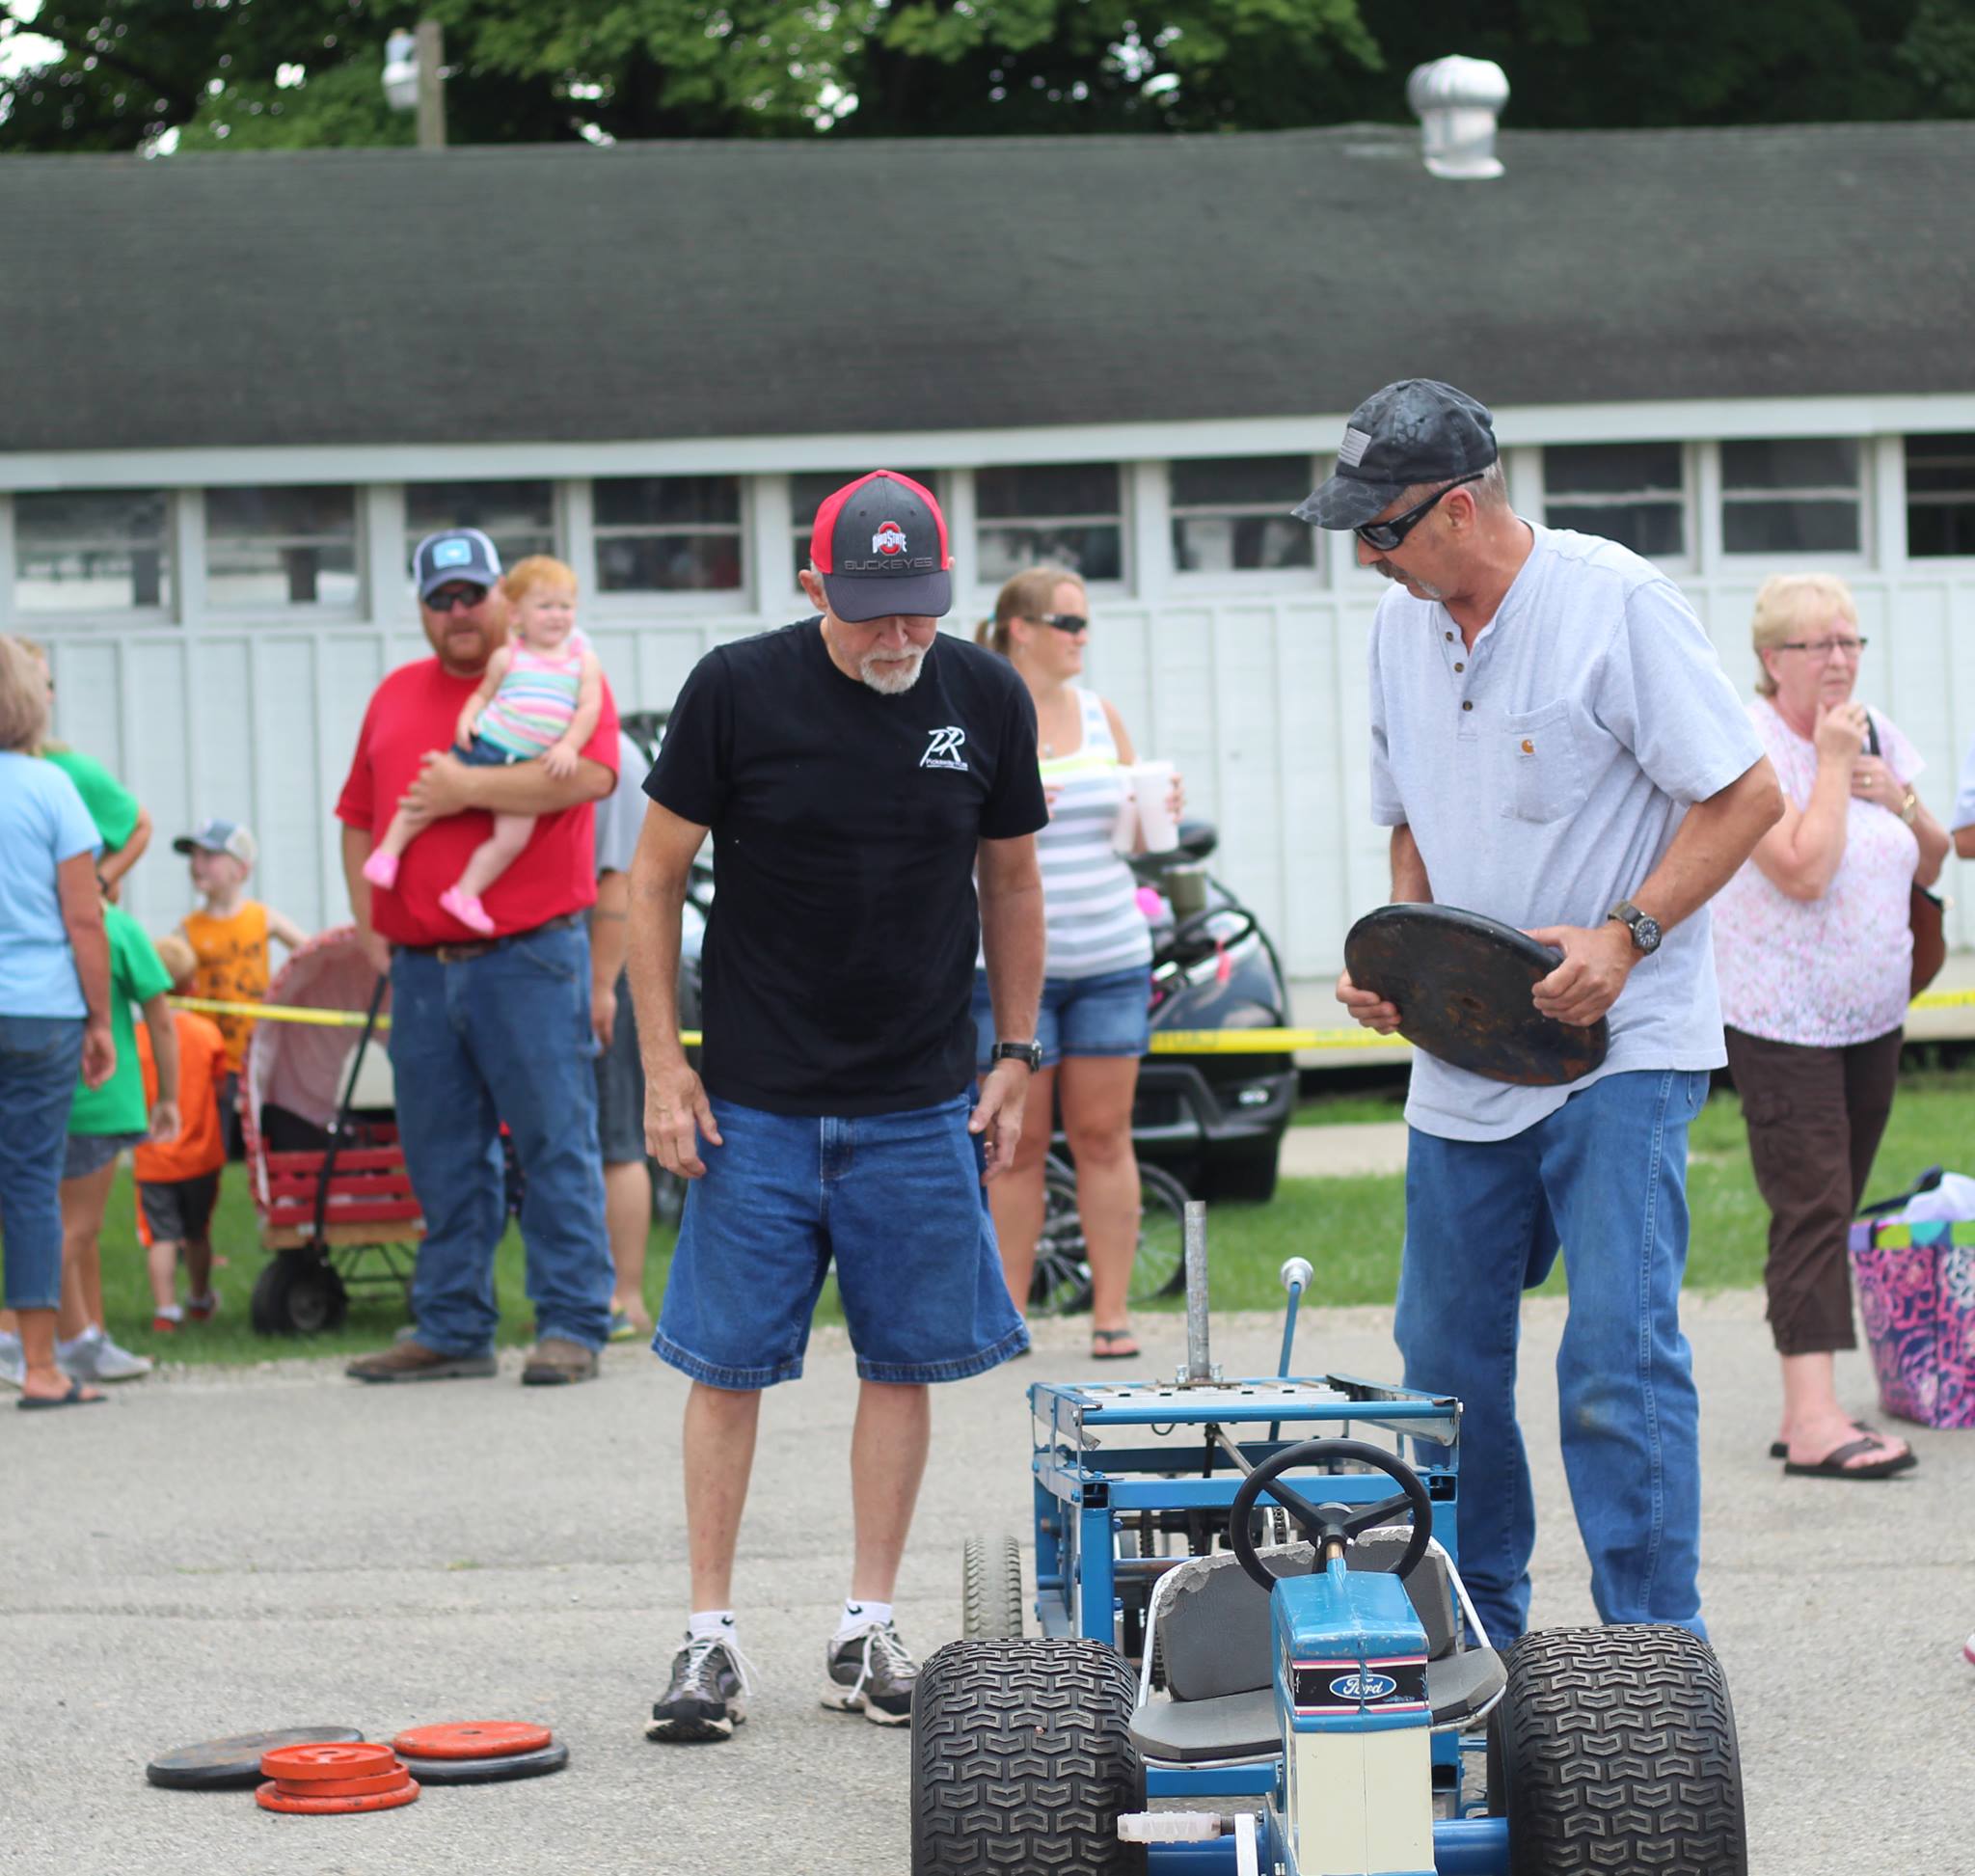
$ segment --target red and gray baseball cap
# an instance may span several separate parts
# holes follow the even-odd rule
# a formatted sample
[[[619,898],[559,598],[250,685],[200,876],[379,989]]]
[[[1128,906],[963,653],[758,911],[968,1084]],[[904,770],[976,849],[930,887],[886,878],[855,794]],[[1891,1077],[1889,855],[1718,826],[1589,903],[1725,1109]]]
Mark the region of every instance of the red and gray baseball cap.
[[[862,622],[890,615],[943,616],[952,607],[951,553],[946,524],[933,493],[908,476],[881,469],[832,492],[819,507],[812,533],[811,556],[835,615],[848,622]]]
[[[1324,530],[1348,530],[1369,523],[1409,487],[1454,479],[1488,468],[1499,455],[1489,409],[1446,382],[1403,379],[1387,385],[1364,401],[1351,415],[1339,449],[1336,473],[1291,513],[1297,518]]]

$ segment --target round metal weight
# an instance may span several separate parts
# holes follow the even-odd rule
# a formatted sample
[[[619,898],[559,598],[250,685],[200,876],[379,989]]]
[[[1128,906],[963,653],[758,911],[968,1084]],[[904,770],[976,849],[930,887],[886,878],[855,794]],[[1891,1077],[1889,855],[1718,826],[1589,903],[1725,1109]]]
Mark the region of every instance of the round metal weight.
[[[332,1815],[393,1809],[413,1803],[419,1795],[419,1784],[411,1781],[395,1790],[366,1796],[322,1797],[290,1795],[271,1781],[258,1786],[256,1793],[257,1803],[267,1810],[296,1814]]]
[[[408,1773],[421,1782],[435,1784],[473,1784],[522,1779],[556,1772],[568,1764],[569,1748],[560,1741],[536,1751],[478,1759],[405,1760]]]
[[[408,1759],[463,1759],[481,1758],[537,1751],[552,1744],[552,1729],[538,1725],[514,1722],[480,1722],[446,1724],[411,1728],[399,1733],[392,1743],[399,1754]]]
[[[396,1761],[391,1746],[379,1743],[357,1744],[313,1744],[280,1747],[263,1754],[260,1767],[265,1778],[289,1785],[369,1777],[390,1771]]]
[[[287,1796],[333,1797],[367,1796],[398,1789],[410,1781],[410,1774],[401,1761],[393,1759],[390,1770],[374,1775],[337,1780],[299,1781],[278,1779],[274,1781],[281,1792]]]
[[[261,1755],[278,1748],[299,1744],[361,1742],[363,1735],[359,1729],[336,1726],[306,1726],[235,1735],[182,1747],[160,1754],[145,1767],[148,1781],[161,1787],[200,1790],[249,1788],[259,1781]]]

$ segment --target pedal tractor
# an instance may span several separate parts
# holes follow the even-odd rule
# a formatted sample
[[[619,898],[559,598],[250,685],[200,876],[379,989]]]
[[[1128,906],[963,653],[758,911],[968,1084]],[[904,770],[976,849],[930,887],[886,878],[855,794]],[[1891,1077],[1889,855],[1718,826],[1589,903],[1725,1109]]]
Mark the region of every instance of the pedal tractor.
[[[1532,1632],[1503,1655],[1491,1648],[1457,1570],[1460,1403],[1345,1375],[1290,1376],[1297,1310],[1312,1266],[1292,1258],[1282,1271],[1289,1299],[1278,1374],[1228,1380],[1208,1361],[1204,1215],[1187,1207],[1188,1362],[1175,1380],[1033,1385],[1036,1591],[1025,1598],[1015,1538],[974,1538],[964,1560],[964,1636],[928,1660],[914,1696],[911,1807],[912,1876],[1478,1876],[1654,1871],[1660,1876],[1744,1876],[1746,1864],[1739,1759],[1727,1686],[1710,1647],[1679,1627],[1623,1626]]]

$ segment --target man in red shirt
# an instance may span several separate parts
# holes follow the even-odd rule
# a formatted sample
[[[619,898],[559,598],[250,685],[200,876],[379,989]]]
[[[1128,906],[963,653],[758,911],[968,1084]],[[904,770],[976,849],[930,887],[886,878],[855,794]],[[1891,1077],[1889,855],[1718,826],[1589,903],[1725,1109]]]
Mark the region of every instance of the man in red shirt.
[[[585,911],[595,899],[592,803],[613,788],[618,761],[617,715],[607,686],[600,719],[572,776],[555,780],[539,760],[472,767],[451,750],[458,716],[508,631],[498,552],[480,530],[461,528],[426,537],[413,557],[422,626],[435,655],[391,671],[371,697],[338,807],[348,893],[365,955],[392,978],[391,1041],[400,1138],[427,1228],[413,1277],[414,1335],[348,1367],[353,1378],[378,1383],[491,1374],[497,1318],[492,1264],[507,1213],[500,1131],[505,1125],[525,1178],[521,1222],[537,1338],[522,1378],[534,1386],[589,1378],[608,1334],[612,1283],[597,1137]],[[480,938],[440,909],[439,898],[488,832],[493,811],[539,816],[528,848],[482,898],[496,931]],[[426,819],[389,891],[372,887],[362,867],[401,803]]]

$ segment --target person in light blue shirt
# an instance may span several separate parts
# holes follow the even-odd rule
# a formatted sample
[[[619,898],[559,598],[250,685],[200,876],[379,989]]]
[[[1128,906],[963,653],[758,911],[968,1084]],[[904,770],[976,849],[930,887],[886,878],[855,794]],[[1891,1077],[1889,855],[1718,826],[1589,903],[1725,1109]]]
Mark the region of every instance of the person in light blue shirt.
[[[1687,1250],[1686,1133],[1724,1055],[1706,906],[1783,811],[1772,768],[1691,607],[1653,566],[1612,542],[1527,524],[1510,507],[1488,410],[1449,385],[1408,379],[1375,394],[1349,420],[1335,476],[1296,512],[1318,526],[1356,532],[1359,561],[1393,582],[1375,614],[1370,655],[1372,818],[1391,829],[1393,900],[1456,906],[1523,929],[1563,957],[1532,992],[1537,1011],[1570,1024],[1609,1020],[1610,1050],[1600,1067],[1566,1087],[1510,1087],[1417,1052],[1408,1105],[1407,1227],[1395,1323],[1409,1386],[1458,1397],[1464,1404],[1459,1566],[1493,1646],[1505,1646],[1527,1628],[1534,1517],[1529,1466],[1514,1410],[1520,1295],[1564,1256],[1571,1306],[1557,1363],[1562,1456],[1602,1620],[1683,1624],[1700,1635],[1698,1402],[1677,1304]],[[1343,975],[1337,994],[1362,1024],[1390,1033],[1403,1013]]]
[[[98,1087],[114,1070],[108,950],[95,865],[100,845],[95,825],[68,775],[32,754],[47,728],[46,688],[41,666],[18,640],[0,637],[0,1249],[6,1306],[17,1316],[18,1332],[0,1337],[0,1378],[20,1387],[23,1409],[92,1403],[103,1397],[66,1376],[55,1364],[55,1316],[61,1290],[63,1232],[58,1192],[69,1107],[78,1080]]]

